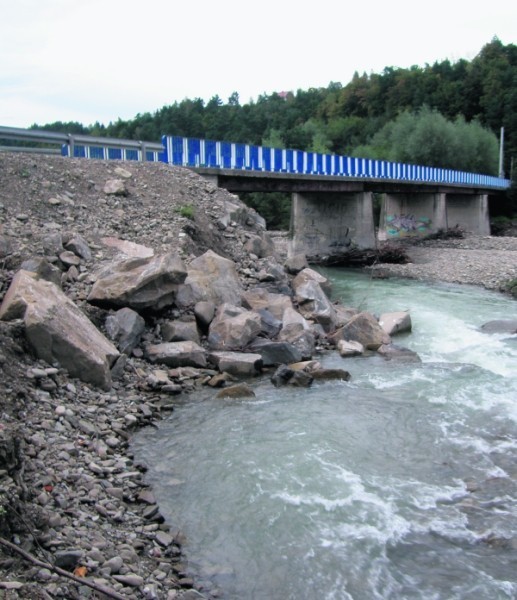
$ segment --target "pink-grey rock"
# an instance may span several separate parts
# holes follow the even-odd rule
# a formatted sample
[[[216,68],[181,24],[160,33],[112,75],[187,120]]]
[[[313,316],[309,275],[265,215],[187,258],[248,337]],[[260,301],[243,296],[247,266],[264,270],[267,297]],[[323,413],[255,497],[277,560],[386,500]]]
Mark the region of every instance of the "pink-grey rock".
[[[211,352],[209,355],[209,361],[216,365],[220,372],[225,372],[237,378],[252,377],[260,374],[262,367],[262,358],[260,354],[251,353],[229,352]]]
[[[242,303],[244,307],[253,310],[267,309],[273,316],[282,321],[286,309],[293,308],[293,304],[291,298],[287,295],[268,292],[265,288],[253,288],[242,293]]]
[[[177,254],[171,253],[154,257],[129,259],[112,263],[100,273],[88,297],[88,301],[92,304],[107,308],[112,307],[128,307],[137,310],[149,309],[157,311],[173,304],[178,290],[178,286],[184,282],[187,275],[183,262]]]
[[[261,318],[259,314],[253,311],[249,311],[243,308],[226,303],[223,303],[217,310],[216,315],[209,327],[208,340],[210,348],[217,350],[239,350],[244,348],[261,332]]]
[[[398,333],[410,332],[412,328],[412,324],[410,315],[408,311],[398,311],[400,312],[382,313],[379,319],[379,324],[386,333],[391,336]]]
[[[209,250],[192,261],[188,267],[188,275],[184,284],[191,287],[193,304],[200,301],[211,301],[218,305],[222,303],[228,303],[236,305],[241,305],[242,286],[235,265],[233,261],[220,256],[213,251]]]
[[[30,345],[37,356],[50,364],[56,362],[73,376],[104,389],[111,389],[111,377],[110,368],[119,356],[117,349],[102,334],[70,299],[65,296],[63,292],[50,282],[35,279],[31,273],[21,270],[15,275],[0,307],[0,319],[7,320],[20,318],[24,320],[25,332]]]
[[[204,368],[207,363],[205,350],[193,341],[183,341],[181,342],[171,342],[151,345],[147,346],[146,351],[147,356],[150,362],[164,364],[173,367],[177,367],[190,366]]]
[[[377,350],[381,345],[391,343],[391,338],[381,327],[378,322],[372,314],[367,312],[362,312],[353,317],[342,327],[329,337],[330,342],[337,344],[340,340],[360,342],[366,349],[373,350]]]

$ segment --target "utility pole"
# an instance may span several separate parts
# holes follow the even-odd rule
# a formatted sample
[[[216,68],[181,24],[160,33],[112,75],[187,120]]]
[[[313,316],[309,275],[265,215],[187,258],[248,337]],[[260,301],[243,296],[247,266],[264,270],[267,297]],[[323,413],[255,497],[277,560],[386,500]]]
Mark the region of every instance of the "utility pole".
[[[503,158],[504,142],[504,127],[501,127],[500,138],[500,143],[499,164],[499,176],[500,178],[504,178]]]

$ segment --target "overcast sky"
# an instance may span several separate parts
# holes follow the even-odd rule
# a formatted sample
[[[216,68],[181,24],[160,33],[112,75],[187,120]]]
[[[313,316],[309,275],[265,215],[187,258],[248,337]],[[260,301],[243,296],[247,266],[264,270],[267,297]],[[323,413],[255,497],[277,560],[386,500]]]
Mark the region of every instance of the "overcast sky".
[[[513,0],[362,0],[262,0],[251,2],[237,0],[0,0],[0,125],[21,127],[58,121],[76,121],[87,125],[134,118],[138,113],[152,112],[182,99],[199,97],[206,101],[217,94],[224,102],[236,90],[242,104],[257,99],[259,94],[326,86],[332,81],[347,84],[355,71],[380,73],[385,66],[406,67],[444,60],[472,59],[495,35],[505,44],[517,43],[517,1]]]

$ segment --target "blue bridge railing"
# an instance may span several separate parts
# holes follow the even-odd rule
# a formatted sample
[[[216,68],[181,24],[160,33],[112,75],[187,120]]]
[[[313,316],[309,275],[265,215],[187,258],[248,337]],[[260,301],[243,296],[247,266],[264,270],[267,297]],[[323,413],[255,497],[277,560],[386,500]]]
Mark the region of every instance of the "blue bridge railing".
[[[302,151],[298,150],[272,148],[252,145],[174,136],[163,136],[162,141],[165,149],[164,160],[170,164],[196,168],[215,168],[310,175],[397,180],[407,182],[416,182],[482,186],[503,189],[510,187],[510,180],[493,176],[439,168],[378,160]]]
[[[0,126],[0,139],[21,141],[34,147],[0,146],[0,151],[51,152],[60,151],[63,156],[115,160],[164,162],[169,164],[197,168],[201,167],[278,173],[374,179],[406,182],[451,184],[500,189],[508,189],[511,184],[510,180],[488,175],[401,163],[296,150],[265,147],[253,145],[175,136],[162,136],[161,143],[24,129]]]

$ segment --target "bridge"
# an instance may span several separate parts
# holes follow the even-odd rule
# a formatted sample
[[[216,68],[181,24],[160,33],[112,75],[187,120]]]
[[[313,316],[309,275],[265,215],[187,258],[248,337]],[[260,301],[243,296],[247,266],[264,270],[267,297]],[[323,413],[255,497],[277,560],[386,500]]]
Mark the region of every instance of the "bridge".
[[[285,192],[293,195],[289,254],[303,253],[310,257],[338,255],[350,248],[365,249],[375,248],[377,240],[398,239],[411,236],[423,236],[456,226],[473,233],[489,236],[489,198],[497,198],[510,187],[510,180],[487,175],[416,165],[377,160],[175,136],[163,136],[160,144],[156,143],[0,127],[0,139],[17,140],[36,143],[36,151],[48,151],[51,144],[58,145],[62,156],[106,159],[160,161],[189,168],[232,192]],[[375,193],[381,196],[381,213],[377,231],[374,222],[373,199]],[[16,148],[9,146],[0,149],[29,151],[28,147]]]
[[[292,195],[289,254],[303,253],[310,257],[336,255],[352,248],[367,249],[376,248],[376,241],[426,235],[457,226],[466,231],[482,235],[490,235],[489,212],[489,196],[498,196],[510,186],[510,181],[502,178],[437,168],[375,160],[195,139],[165,136],[163,140],[166,162],[191,168],[216,184],[233,192],[286,192]],[[381,194],[381,213],[377,233],[374,221],[373,194]]]

